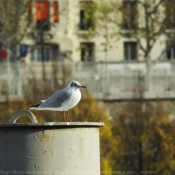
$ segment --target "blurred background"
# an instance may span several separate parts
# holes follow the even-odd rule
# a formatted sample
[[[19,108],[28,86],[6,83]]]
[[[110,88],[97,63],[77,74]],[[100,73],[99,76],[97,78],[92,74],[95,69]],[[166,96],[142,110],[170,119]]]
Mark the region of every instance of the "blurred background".
[[[70,110],[73,121],[88,122],[96,121],[105,123],[104,127],[100,129],[101,149],[101,174],[150,174],[173,175],[175,171],[175,51],[175,0],[55,0],[0,0],[0,7],[0,109],[0,123],[7,123],[12,115],[20,109],[26,109],[30,106],[49,96],[56,91],[66,86],[71,80],[75,79],[88,88],[82,91],[82,100],[76,107]],[[33,111],[40,122],[63,121],[62,112],[44,111]],[[18,122],[29,122],[24,115]]]

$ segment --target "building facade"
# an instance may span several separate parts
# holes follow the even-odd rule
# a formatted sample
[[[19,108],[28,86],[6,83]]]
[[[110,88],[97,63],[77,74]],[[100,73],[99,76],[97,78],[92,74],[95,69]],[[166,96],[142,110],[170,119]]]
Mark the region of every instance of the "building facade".
[[[62,60],[68,60],[78,62],[90,61],[101,62],[135,61],[144,61],[146,57],[153,61],[160,60],[171,60],[175,59],[175,42],[173,29],[175,25],[174,18],[172,14],[166,18],[165,24],[155,26],[156,15],[159,14],[159,18],[157,22],[161,22],[161,15],[163,20],[165,15],[164,12],[167,7],[162,4],[157,8],[161,9],[156,13],[146,17],[144,12],[149,11],[148,15],[152,12],[149,6],[147,9],[136,1],[132,0],[121,0],[117,2],[106,0],[96,0],[92,1],[88,0],[61,0],[57,1],[49,0],[43,0],[41,1],[33,1],[30,8],[33,10],[29,11],[33,18],[33,31],[31,37],[25,37],[21,43],[24,44],[29,45],[29,52],[25,58],[27,62],[32,62],[34,61],[39,62],[43,60],[47,62],[55,59]],[[105,13],[107,15],[101,16],[104,4],[108,5],[107,9],[112,10]],[[99,8],[90,9],[94,6],[90,6],[95,3],[102,6]],[[97,16],[95,20],[91,19],[94,16],[86,17],[91,13],[95,13]],[[112,9],[109,4],[112,2],[116,7]],[[155,19],[151,18],[155,15]],[[147,24],[145,20],[149,20]],[[166,27],[163,30],[162,26]],[[148,49],[149,54],[146,53]]]

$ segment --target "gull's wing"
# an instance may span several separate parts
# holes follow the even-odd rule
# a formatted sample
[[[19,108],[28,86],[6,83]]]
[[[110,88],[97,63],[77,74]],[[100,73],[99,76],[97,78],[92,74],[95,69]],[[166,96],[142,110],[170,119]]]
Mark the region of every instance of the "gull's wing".
[[[69,91],[66,87],[65,89],[63,89],[54,93],[51,97],[44,101],[38,108],[57,108],[61,106],[63,102],[69,98],[70,96],[70,89]]]

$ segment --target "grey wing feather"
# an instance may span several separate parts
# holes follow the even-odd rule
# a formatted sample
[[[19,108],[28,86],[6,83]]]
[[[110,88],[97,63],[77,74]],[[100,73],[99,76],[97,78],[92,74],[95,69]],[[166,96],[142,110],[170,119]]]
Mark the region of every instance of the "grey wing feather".
[[[61,90],[56,92],[49,98],[40,105],[39,108],[56,108],[61,106],[62,102],[63,102],[69,98],[70,96],[70,91],[65,89],[63,89]]]

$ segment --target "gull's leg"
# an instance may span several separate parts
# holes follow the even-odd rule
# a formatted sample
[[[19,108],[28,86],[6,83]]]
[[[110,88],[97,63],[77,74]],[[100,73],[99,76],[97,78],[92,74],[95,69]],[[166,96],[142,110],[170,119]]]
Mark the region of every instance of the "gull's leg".
[[[69,110],[67,111],[69,122],[71,122],[71,120]]]
[[[64,122],[66,122],[65,111],[63,111]]]

